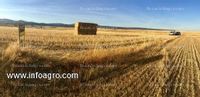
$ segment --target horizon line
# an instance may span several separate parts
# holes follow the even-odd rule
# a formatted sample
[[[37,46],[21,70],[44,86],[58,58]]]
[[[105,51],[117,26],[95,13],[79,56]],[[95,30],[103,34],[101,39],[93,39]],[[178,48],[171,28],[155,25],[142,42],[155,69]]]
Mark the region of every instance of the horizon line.
[[[154,29],[158,29],[163,30],[161,29],[166,30],[171,30],[186,31],[191,31],[189,32],[196,31],[200,31],[200,29],[178,29],[164,28],[149,27],[135,26],[122,26],[108,25],[100,24],[100,26],[114,27],[118,27],[121,28],[119,27],[124,28],[143,28]],[[16,21],[20,21],[31,22],[42,24],[60,24],[69,25],[77,23],[76,22],[72,23],[68,23],[54,22],[45,22],[33,21],[18,19],[20,20],[16,19],[4,18],[0,18],[0,19],[4,19]],[[85,21],[76,21],[79,22],[83,22]],[[98,24],[99,23],[93,22],[94,23]],[[90,22],[85,22],[87,23],[88,23]]]

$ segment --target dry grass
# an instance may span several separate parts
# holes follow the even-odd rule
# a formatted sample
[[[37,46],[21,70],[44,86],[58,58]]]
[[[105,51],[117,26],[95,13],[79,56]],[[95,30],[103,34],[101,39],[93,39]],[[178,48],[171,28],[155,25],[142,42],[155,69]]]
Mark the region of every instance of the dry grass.
[[[75,36],[73,30],[65,28],[53,29],[42,29],[26,28],[26,41],[25,48],[18,49],[17,46],[12,44],[12,43],[17,41],[17,29],[9,27],[0,27],[0,47],[2,55],[1,56],[1,64],[8,63],[8,65],[27,64],[48,65],[49,66],[47,70],[54,71],[79,71],[80,75],[79,81],[80,81],[79,88],[76,81],[62,80],[57,80],[49,82],[43,81],[46,83],[50,84],[50,87],[25,87],[25,89],[19,88],[9,83],[10,81],[5,82],[6,78],[0,82],[3,82],[0,87],[0,96],[6,96],[4,97],[15,96],[20,97],[20,95],[26,96],[32,92],[31,96],[44,97],[50,95],[56,97],[68,96],[70,97],[74,96],[95,97],[117,97],[126,96],[130,97],[151,96],[162,96],[162,87],[165,83],[165,79],[169,76],[166,72],[165,64],[170,60],[170,51],[166,48],[170,48],[167,46],[173,45],[180,40],[179,37],[169,36],[167,32],[161,31],[137,30],[112,30],[98,29],[97,36]],[[16,71],[27,71],[26,69],[20,68],[9,67]],[[5,69],[1,72],[4,72],[11,69]],[[149,89],[154,89],[151,94]],[[17,92],[23,90],[23,93]],[[14,81],[14,83],[18,82],[19,81]],[[11,59],[13,61],[7,61]]]

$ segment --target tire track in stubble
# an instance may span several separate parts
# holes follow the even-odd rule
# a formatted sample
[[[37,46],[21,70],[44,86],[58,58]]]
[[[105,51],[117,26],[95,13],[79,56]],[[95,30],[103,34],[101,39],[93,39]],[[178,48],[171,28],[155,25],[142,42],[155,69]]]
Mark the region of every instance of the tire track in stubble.
[[[182,38],[181,41],[180,41],[174,44],[177,44],[172,46],[177,46],[174,48],[172,47],[168,49],[172,50],[173,53],[170,54],[174,55],[170,58],[171,62],[168,64],[166,65],[168,65],[167,68],[169,76],[165,83],[165,86],[163,92],[164,90],[163,96],[165,97],[169,97],[173,95],[175,93],[176,89],[177,83],[175,83],[176,79],[180,74],[181,70],[180,72],[181,65],[180,67],[181,62],[182,61],[178,59],[181,59],[185,56],[181,53],[185,53],[184,52],[185,45],[183,41],[186,40]],[[175,53],[173,52],[174,50],[175,52]]]
[[[199,97],[199,93],[198,92],[200,91],[199,86],[200,86],[199,79],[200,72],[199,70],[200,56],[199,58],[200,54],[198,51],[197,42],[198,41],[200,40],[196,39],[189,37],[183,37],[183,39],[181,43],[179,43],[175,44],[180,46],[183,45],[185,46],[181,49],[176,49],[175,55],[170,58],[171,59],[173,64],[169,64],[172,66],[169,66],[168,71],[169,69],[169,77],[166,81],[167,88],[167,92],[166,95],[162,95],[165,97]],[[173,54],[172,51],[171,54]]]

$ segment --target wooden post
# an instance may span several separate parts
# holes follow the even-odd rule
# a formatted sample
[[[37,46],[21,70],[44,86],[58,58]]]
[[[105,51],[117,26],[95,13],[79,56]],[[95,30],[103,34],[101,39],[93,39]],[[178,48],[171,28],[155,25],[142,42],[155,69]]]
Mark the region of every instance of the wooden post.
[[[25,25],[23,24],[19,24],[18,28],[19,30],[19,37],[18,42],[19,40],[19,45],[20,47],[24,47],[25,45]]]

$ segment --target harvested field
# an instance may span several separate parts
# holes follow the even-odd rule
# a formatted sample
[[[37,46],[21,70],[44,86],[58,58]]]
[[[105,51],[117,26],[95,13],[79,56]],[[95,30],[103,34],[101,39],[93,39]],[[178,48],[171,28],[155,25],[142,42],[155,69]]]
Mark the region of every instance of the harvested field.
[[[19,48],[15,42],[18,40],[17,33],[18,29],[14,27],[0,27],[0,63],[1,67],[0,90],[0,97],[19,97],[21,96],[46,97],[50,96],[55,97],[131,97],[200,97],[200,47],[198,44],[200,41],[200,33],[184,33],[180,36],[170,36],[167,31],[141,30],[112,30],[98,29],[96,36],[85,35],[83,36],[78,36],[74,35],[74,30],[70,28],[55,29],[44,29],[26,28],[26,39],[25,48]],[[52,81],[40,80],[35,80],[34,85],[43,82],[47,84],[47,86],[19,86],[15,84],[25,83],[24,80],[12,80],[6,78],[5,73],[10,72],[19,72],[38,71],[48,71],[75,72],[79,73],[79,80],[58,80],[56,79]],[[34,68],[18,68],[16,67],[21,64],[48,65],[48,69]],[[29,80],[25,80],[27,82],[32,82]]]

